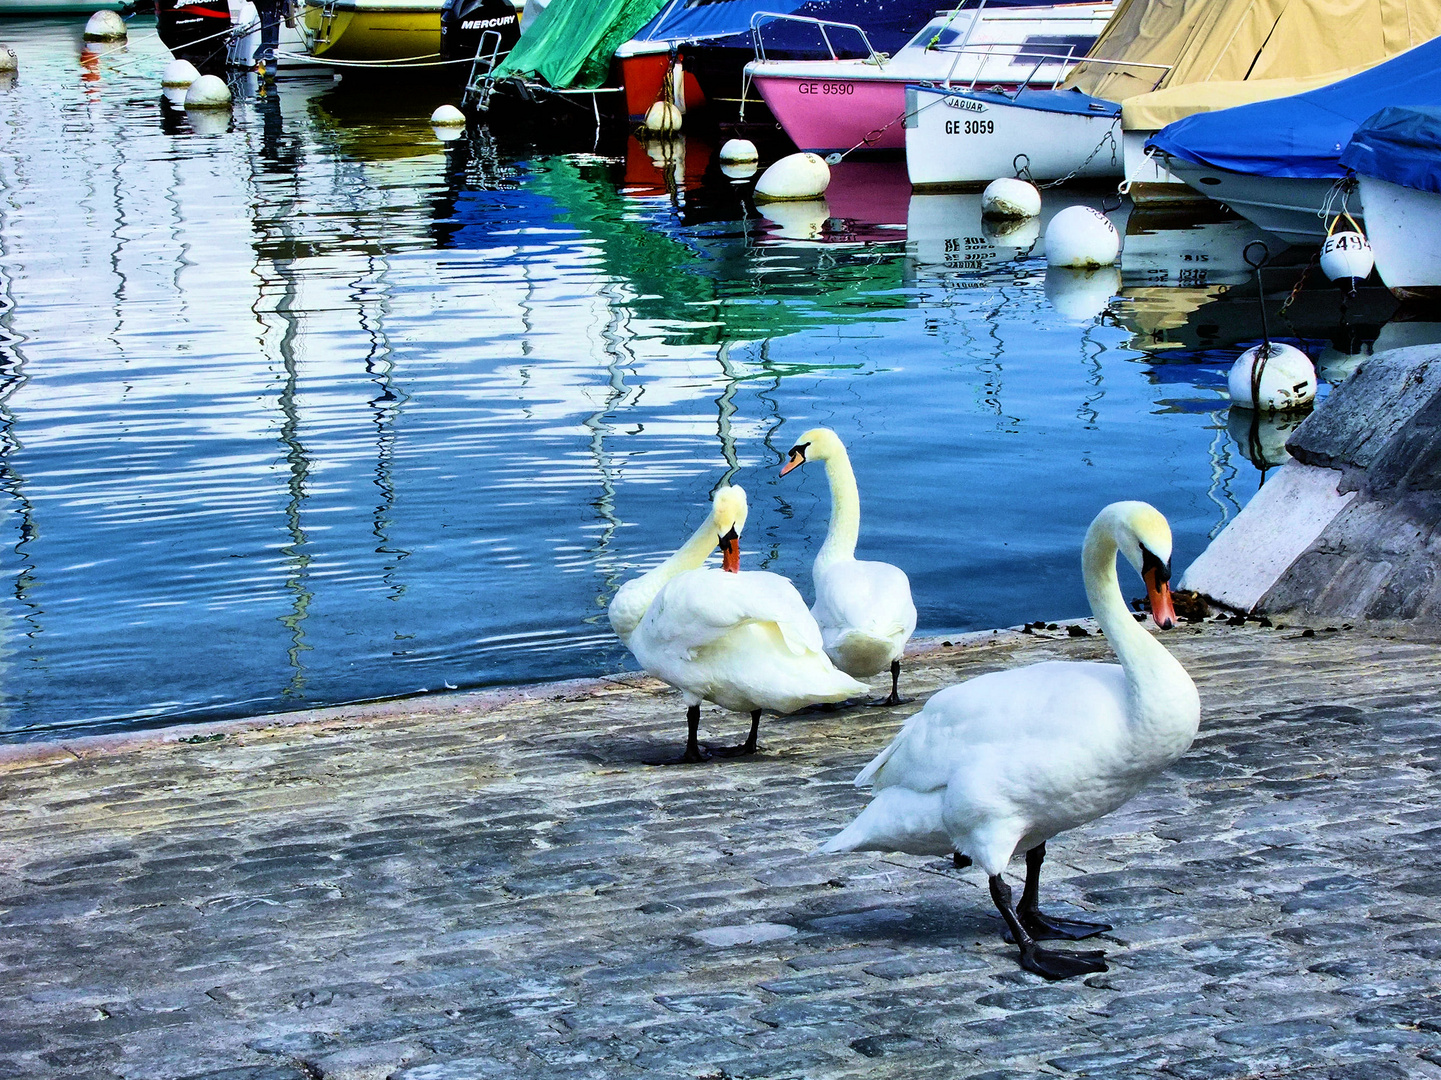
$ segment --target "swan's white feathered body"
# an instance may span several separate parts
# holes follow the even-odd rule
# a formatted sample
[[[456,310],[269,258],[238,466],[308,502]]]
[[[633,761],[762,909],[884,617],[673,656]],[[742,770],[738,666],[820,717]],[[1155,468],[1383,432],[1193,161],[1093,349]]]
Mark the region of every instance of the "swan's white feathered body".
[[[873,785],[877,793],[866,809],[822,850],[898,850],[918,854],[964,853],[991,875],[999,875],[1013,854],[1110,812],[1131,798],[1146,782],[1181,756],[1194,738],[1199,723],[1199,697],[1183,667],[1131,617],[1122,598],[1114,569],[1118,543],[1139,570],[1144,549],[1170,556],[1169,530],[1158,513],[1142,503],[1119,503],[1105,509],[1088,532],[1085,556],[1086,583],[1093,610],[1122,663],[1048,662],[981,676],[937,693],[855,780],[858,786]]]
[[[731,486],[717,492],[711,516],[678,552],[652,571],[624,585],[612,600],[608,613],[617,634],[647,671],[682,691],[689,707],[707,699],[730,710],[749,712],[764,708],[787,714],[812,703],[841,701],[868,688],[835,669],[825,654],[820,630],[794,586],[782,576],[762,571],[741,572],[702,567],[705,558],[732,527],[737,541],[747,515],[743,490]]]
[[[660,590],[627,644],[646,670],[684,692],[688,705],[707,699],[729,710],[748,712],[761,708],[788,714],[813,703],[840,701],[867,688],[836,669],[826,657],[820,631],[799,593],[786,578],[765,571],[728,572],[710,567],[679,574]]]
[[[867,677],[888,669],[892,661],[900,659],[905,645],[915,631],[917,616],[906,574],[893,564],[849,558],[814,567],[813,577],[816,599],[811,610],[821,631],[826,654],[839,669],[853,676]]]
[[[854,554],[859,532],[860,509],[858,490],[849,457],[839,437],[831,429],[817,428],[801,434],[784,473],[806,461],[824,461],[833,500],[827,538],[813,564],[813,581],[816,599],[811,611],[821,629],[826,652],[834,664],[849,675],[865,678],[885,670],[901,658],[906,643],[914,632],[917,616],[907,575],[893,564],[857,560]]]

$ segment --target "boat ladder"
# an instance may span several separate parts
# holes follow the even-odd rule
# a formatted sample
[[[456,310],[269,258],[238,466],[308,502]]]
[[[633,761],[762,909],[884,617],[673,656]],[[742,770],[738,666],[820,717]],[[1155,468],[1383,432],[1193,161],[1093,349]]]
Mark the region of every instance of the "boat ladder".
[[[315,45],[324,44],[330,42],[330,34],[336,15],[336,6],[337,0],[323,0],[320,17],[315,38]]]
[[[462,101],[462,108],[467,110],[473,107],[482,111],[486,110],[495,84],[494,71],[499,62],[502,37],[498,31],[486,30],[481,36],[474,56]],[[331,4],[335,0],[326,0]]]

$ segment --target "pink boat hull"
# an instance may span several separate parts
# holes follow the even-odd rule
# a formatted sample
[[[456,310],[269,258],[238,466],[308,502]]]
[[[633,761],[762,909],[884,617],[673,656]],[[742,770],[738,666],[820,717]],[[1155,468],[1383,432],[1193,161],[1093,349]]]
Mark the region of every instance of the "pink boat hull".
[[[753,82],[773,114],[800,150],[824,154],[835,151],[847,151],[861,143],[863,149],[904,151],[905,80],[825,78],[808,79],[757,75]]]

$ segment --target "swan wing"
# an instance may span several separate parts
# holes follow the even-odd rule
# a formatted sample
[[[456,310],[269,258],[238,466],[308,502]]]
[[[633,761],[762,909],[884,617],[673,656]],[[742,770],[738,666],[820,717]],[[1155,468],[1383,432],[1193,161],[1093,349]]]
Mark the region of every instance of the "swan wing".
[[[650,603],[647,591],[640,587],[641,578],[635,578],[622,585],[617,591],[608,608],[608,617],[614,632],[626,644],[645,615]]]
[[[746,622],[774,623],[787,649],[794,655],[824,652],[820,630],[797,590],[785,577],[762,571],[731,573],[712,567],[685,573],[669,581],[650,606],[645,618],[654,641],[672,649],[693,652],[716,642]]]
[[[815,574],[816,601],[813,613],[824,631],[859,631],[879,638],[910,637],[916,627],[917,615],[907,575],[896,566],[884,562],[843,560],[831,564]]]
[[[1087,753],[1122,740],[1127,724],[1127,689],[1125,675],[1120,665],[1088,662],[1048,662],[984,675],[938,692],[920,712],[911,717],[891,744],[856,777],[856,786],[902,786],[922,792],[945,788],[966,765],[982,761],[1035,760],[1036,754],[1059,761],[1077,753]]]

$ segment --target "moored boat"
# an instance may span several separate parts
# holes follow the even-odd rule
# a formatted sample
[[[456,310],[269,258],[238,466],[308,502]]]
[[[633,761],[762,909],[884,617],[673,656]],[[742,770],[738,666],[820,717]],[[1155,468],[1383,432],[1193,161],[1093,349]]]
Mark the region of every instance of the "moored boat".
[[[851,59],[795,60],[757,57],[744,70],[784,130],[800,149],[820,153],[852,150],[900,151],[905,145],[903,121],[908,112],[905,86],[909,83],[1009,90],[1031,85],[1055,86],[1088,51],[1113,13],[1113,3],[1044,3],[989,4],[984,0],[975,7],[954,9],[937,15],[891,57],[877,46],[864,57]]]
[[[1402,298],[1441,299],[1441,106],[1387,107],[1362,123],[1340,157],[1340,163],[1359,177],[1360,195],[1367,209],[1366,227],[1379,277],[1392,292]]]
[[[1147,144],[1162,166],[1203,195],[1227,205],[1262,228],[1292,243],[1320,243],[1326,236],[1330,218],[1343,209],[1358,219],[1364,215],[1365,198],[1342,185],[1348,174],[1340,154],[1364,120],[1390,104],[1441,105],[1441,87],[1434,76],[1441,59],[1441,40],[1433,40],[1344,81],[1285,98],[1189,117],[1163,128]]]
[[[308,0],[299,17],[310,51],[315,58],[331,61],[396,64],[406,62],[419,64],[439,60],[441,0]]]
[[[670,0],[650,22],[616,50],[629,118],[639,121],[653,103],[667,95],[684,109],[706,108],[717,121],[755,121],[765,102],[749,96],[746,67],[759,50],[771,56],[799,61],[853,58],[859,62],[903,47],[934,14],[934,0],[724,0]]]
[[[1030,169],[1033,180],[1056,180],[1075,175],[1126,177],[1128,193],[1139,202],[1190,195],[1188,189],[1143,153],[1147,137],[1168,123],[1192,114],[1292,94],[1339,81],[1435,36],[1441,29],[1441,0],[1421,0],[1400,6],[1381,0],[1339,0],[1323,5],[1274,0],[1125,0],[1089,54],[1060,88],[1119,106],[1114,121],[1099,138],[1089,141],[1077,131],[1065,137],[1066,157],[1048,147],[1049,170]],[[1059,96],[1052,104],[1032,98],[1014,103],[970,95],[986,112],[987,125],[946,125],[952,118],[936,107],[942,95],[921,87],[907,131],[907,157],[925,184],[983,184],[996,177],[994,163],[1008,155],[985,150],[985,142],[998,141],[1011,157],[1037,154],[1039,145],[1012,140],[1072,129],[1103,106],[1077,108]],[[1021,111],[1055,110],[1055,123],[1044,127]],[[942,169],[925,158],[946,155],[957,167]]]

